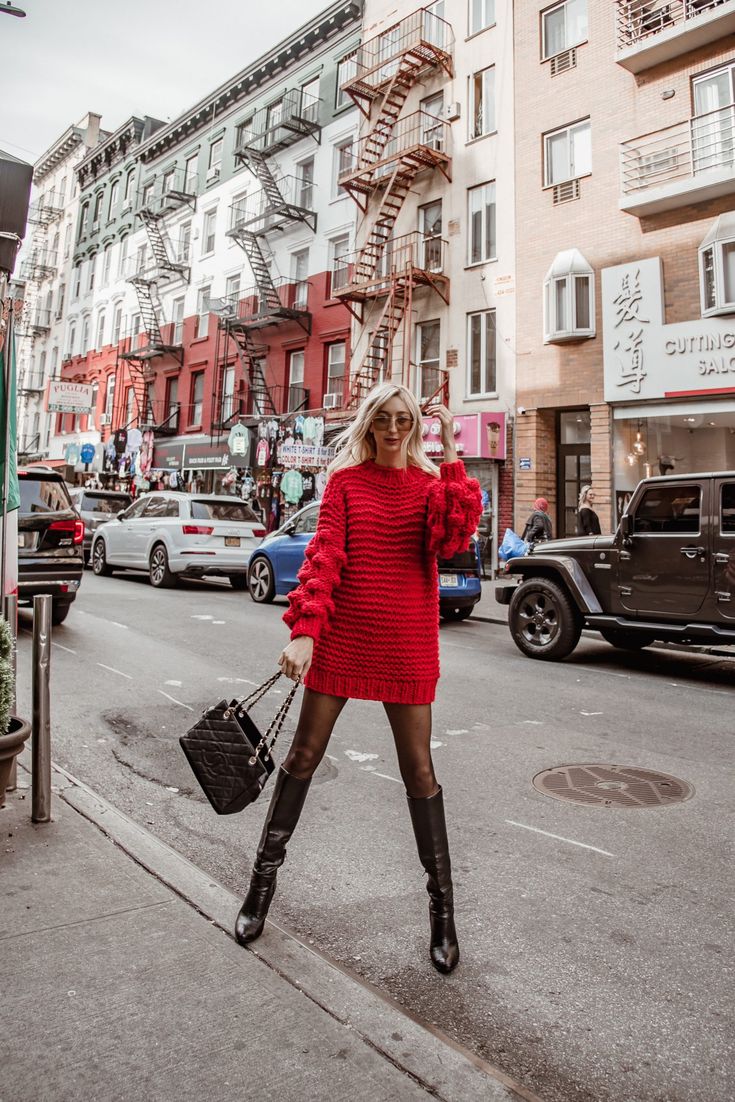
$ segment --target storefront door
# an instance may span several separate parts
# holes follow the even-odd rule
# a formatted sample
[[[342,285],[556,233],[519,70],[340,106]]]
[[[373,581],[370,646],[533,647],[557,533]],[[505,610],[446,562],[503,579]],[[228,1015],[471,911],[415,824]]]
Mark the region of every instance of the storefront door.
[[[591,484],[590,410],[561,411],[559,415],[558,446],[558,466],[557,479],[558,493],[557,522],[554,535],[561,538],[576,535],[576,521],[579,496],[582,486]]]

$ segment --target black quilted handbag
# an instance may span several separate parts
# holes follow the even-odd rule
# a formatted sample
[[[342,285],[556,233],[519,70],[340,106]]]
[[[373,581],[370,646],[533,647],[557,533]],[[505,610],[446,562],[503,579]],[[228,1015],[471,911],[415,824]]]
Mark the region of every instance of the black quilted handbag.
[[[279,707],[265,734],[261,734],[248,710],[269,691],[282,675],[279,671],[247,697],[230,701],[223,700],[206,710],[200,718],[179,741],[199,784],[216,812],[221,815],[239,812],[258,797],[274,768],[271,753],[298,687],[298,680]]]

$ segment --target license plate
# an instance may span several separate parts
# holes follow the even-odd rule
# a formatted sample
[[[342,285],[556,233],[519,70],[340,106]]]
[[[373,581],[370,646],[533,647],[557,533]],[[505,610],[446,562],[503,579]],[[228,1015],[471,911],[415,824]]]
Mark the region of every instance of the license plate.
[[[230,547],[240,547],[241,542],[240,537],[225,537],[225,546]]]
[[[459,584],[459,580],[457,574],[442,574],[440,577],[440,587],[457,587]]]

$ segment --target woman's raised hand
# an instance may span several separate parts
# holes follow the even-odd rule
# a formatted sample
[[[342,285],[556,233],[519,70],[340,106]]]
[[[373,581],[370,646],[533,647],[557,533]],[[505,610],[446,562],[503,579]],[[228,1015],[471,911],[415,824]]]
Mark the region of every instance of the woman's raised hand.
[[[457,456],[454,432],[454,417],[446,406],[440,402],[429,406],[425,411],[426,415],[435,417],[441,422],[441,436],[444,453],[444,460],[449,463],[456,460]]]
[[[311,665],[314,645],[314,640],[309,636],[299,636],[286,646],[279,657],[278,664],[283,674],[295,681],[306,676]]]

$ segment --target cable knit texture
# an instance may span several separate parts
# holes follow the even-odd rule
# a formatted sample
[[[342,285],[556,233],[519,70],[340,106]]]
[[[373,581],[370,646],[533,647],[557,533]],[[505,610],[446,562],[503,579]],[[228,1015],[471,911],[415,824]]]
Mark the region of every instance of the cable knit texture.
[[[330,478],[321,503],[317,532],[308,545],[297,588],[289,596],[290,607],[283,617],[294,638],[307,634],[315,640],[313,662],[304,685],[325,694],[395,703],[419,704],[432,703],[439,674],[439,615],[437,555],[446,558],[466,548],[481,515],[481,491],[476,479],[468,479],[462,461],[441,465],[439,479],[415,466],[401,471],[368,462],[335,472]]]

